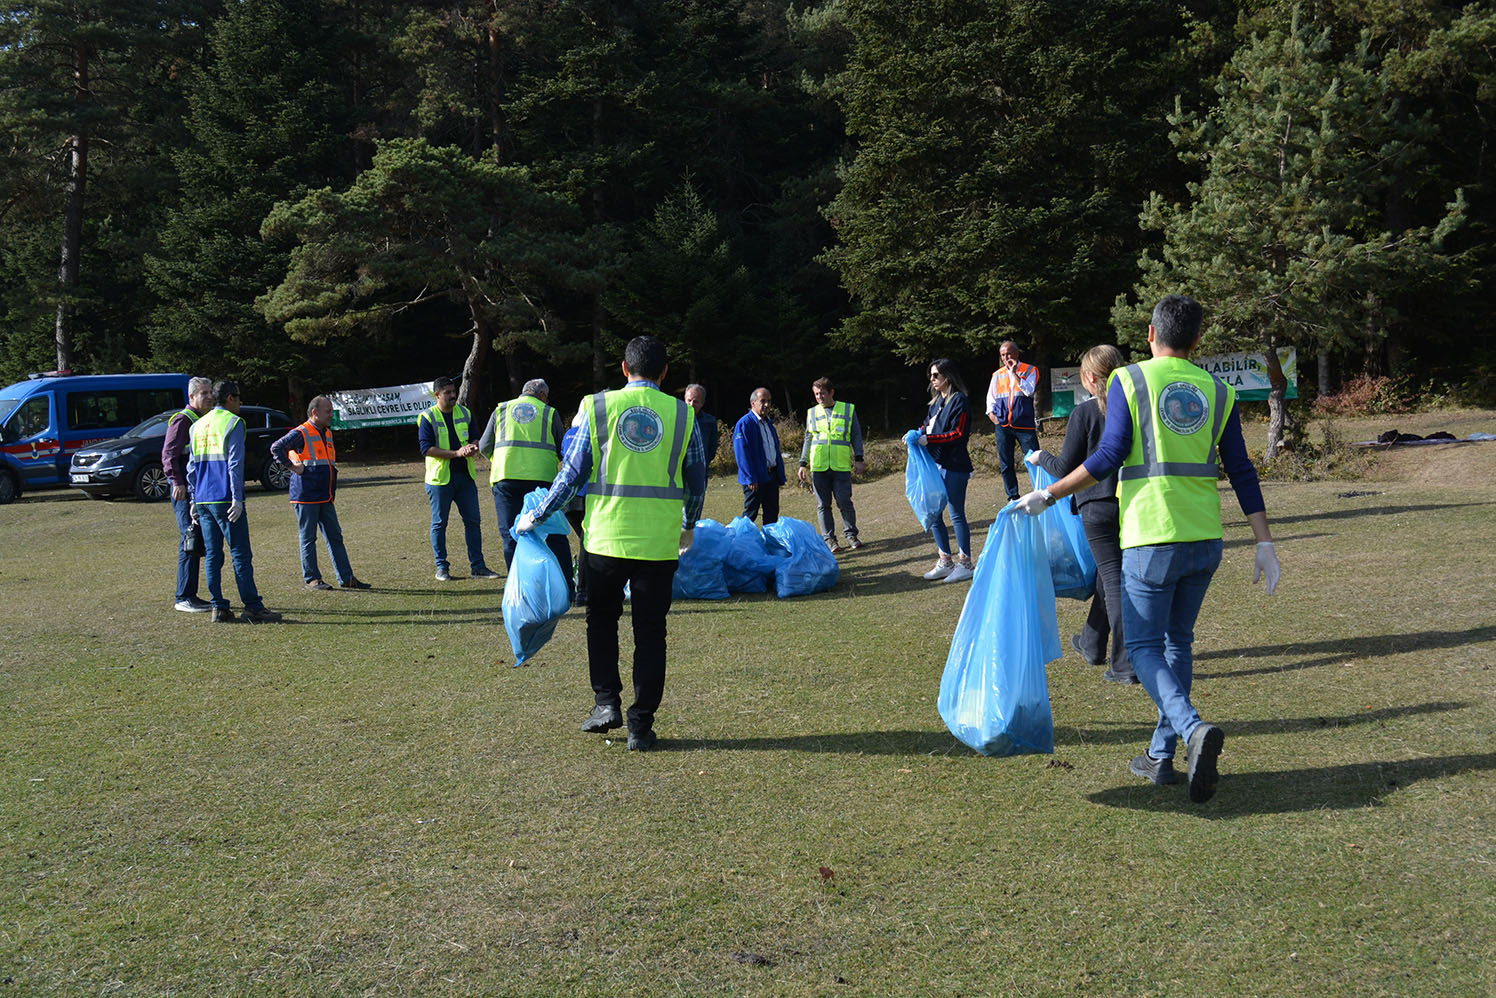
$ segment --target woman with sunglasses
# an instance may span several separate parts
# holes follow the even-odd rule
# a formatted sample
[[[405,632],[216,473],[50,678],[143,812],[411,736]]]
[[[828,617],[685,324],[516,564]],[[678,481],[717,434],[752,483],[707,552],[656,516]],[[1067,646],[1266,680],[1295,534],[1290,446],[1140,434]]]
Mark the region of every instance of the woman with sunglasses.
[[[939,468],[946,488],[956,551],[954,558],[943,514],[931,527],[938,554],[937,564],[923,576],[926,580],[964,581],[972,578],[973,567],[970,555],[970,532],[965,513],[965,501],[967,486],[973,468],[968,449],[970,426],[966,389],[953,361],[948,358],[937,358],[929,365],[930,400],[927,418],[917,444],[925,447]]]

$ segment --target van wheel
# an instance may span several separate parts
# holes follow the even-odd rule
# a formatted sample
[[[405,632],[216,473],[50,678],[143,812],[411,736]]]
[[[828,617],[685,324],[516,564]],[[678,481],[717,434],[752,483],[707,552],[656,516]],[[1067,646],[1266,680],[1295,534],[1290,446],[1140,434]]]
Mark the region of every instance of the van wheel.
[[[0,470],[0,505],[11,503],[18,498],[21,492],[19,482],[12,471],[6,470]]]
[[[150,463],[141,468],[136,474],[132,483],[132,492],[137,499],[148,502],[162,501],[170,496],[171,486],[162,466],[158,463]]]
[[[291,471],[273,457],[266,459],[260,477],[261,483],[268,491],[288,491],[292,475]]]

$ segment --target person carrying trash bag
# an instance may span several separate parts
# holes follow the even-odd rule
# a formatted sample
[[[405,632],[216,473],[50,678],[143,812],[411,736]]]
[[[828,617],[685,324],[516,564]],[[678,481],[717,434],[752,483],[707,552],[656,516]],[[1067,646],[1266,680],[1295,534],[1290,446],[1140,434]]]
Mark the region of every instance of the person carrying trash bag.
[[[1157,726],[1148,749],[1130,762],[1129,771],[1160,786],[1176,782],[1173,760],[1180,738],[1186,743],[1189,798],[1198,804],[1209,800],[1216,792],[1224,732],[1203,720],[1191,701],[1193,628],[1212,577],[1223,556],[1218,467],[1224,467],[1256,540],[1253,582],[1265,577],[1267,595],[1272,596],[1281,575],[1256,473],[1243,440],[1233,389],[1187,360],[1201,338],[1203,309],[1192,297],[1169,294],[1156,305],[1147,333],[1152,359],[1112,372],[1108,388],[1107,417],[1100,446],[1084,463],[1047,490],[1035,490],[1018,500],[1018,508],[1031,516],[1116,471],[1120,509],[1124,642],[1133,670],[1159,709]]]
[[[523,665],[549,641],[559,620],[570,608],[570,592],[566,576],[570,558],[560,561],[549,539],[559,535],[563,540],[569,531],[563,514],[556,513],[537,523],[532,530],[522,534],[509,530],[514,544],[502,597],[502,615],[515,657],[515,668]],[[547,490],[541,486],[521,498],[521,510],[533,510],[544,502]]]
[[[951,358],[935,358],[929,365],[930,401],[926,420],[917,443],[928,452],[938,468],[945,492],[955,538],[955,558],[942,516],[937,513],[934,523],[928,526],[937,547],[937,563],[923,578],[933,581],[959,582],[971,579],[973,574],[969,528],[965,513],[967,486],[973,471],[968,445],[970,425],[966,386]]]
[[[1123,640],[1119,506],[1116,494],[1116,477],[1114,473],[1071,496],[1071,508],[1078,514],[1096,566],[1096,590],[1083,631],[1070,637],[1070,645],[1089,665],[1107,665],[1103,679],[1125,685],[1139,682],[1128,660]],[[1120,350],[1110,345],[1097,345],[1081,357],[1081,385],[1092,395],[1070,413],[1061,452],[1057,457],[1043,450],[1029,452],[1025,462],[1042,468],[1056,479],[1064,478],[1095,451],[1101,440],[1106,414],[1106,385],[1112,371],[1126,364]],[[1108,663],[1108,639],[1110,638],[1110,659]]]
[[[587,634],[589,669],[596,705],[581,726],[585,733],[603,733],[623,725],[618,633],[625,585],[630,587],[634,647],[633,664],[634,702],[627,711],[629,751],[648,751],[657,745],[654,718],[662,698],[666,668],[666,622],[679,555],[691,546],[695,522],[700,517],[706,490],[706,451],[689,405],[659,390],[667,371],[665,343],[651,336],[638,336],[628,343],[621,368],[628,382],[622,390],[597,392],[588,399],[587,431],[574,437],[544,504],[516,519],[515,532],[523,534],[567,503],[585,482],[584,545],[588,577]]]

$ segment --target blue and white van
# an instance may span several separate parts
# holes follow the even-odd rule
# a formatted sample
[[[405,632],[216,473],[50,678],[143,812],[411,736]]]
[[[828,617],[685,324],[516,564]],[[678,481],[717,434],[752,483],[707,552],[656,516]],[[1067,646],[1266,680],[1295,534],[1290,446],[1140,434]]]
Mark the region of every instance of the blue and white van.
[[[43,485],[66,484],[72,456],[78,449],[118,437],[153,414],[186,405],[187,374],[129,374],[36,376],[0,390],[0,504],[11,502],[27,489]]]

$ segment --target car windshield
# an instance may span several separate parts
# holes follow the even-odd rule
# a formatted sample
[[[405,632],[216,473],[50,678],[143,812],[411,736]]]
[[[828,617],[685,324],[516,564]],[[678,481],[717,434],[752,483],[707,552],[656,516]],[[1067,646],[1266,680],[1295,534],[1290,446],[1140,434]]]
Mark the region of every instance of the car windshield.
[[[173,410],[161,413],[137,425],[127,432],[123,437],[138,438],[163,437],[166,433],[168,423],[172,415],[181,410]]]

